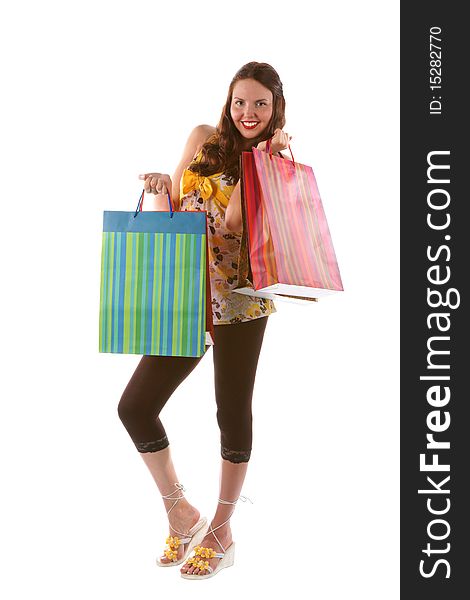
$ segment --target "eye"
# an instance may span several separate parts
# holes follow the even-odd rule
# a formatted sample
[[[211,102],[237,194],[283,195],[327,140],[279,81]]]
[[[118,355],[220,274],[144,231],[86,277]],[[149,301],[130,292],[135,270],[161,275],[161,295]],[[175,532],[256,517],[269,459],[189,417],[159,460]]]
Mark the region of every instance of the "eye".
[[[244,102],[240,100],[236,100],[235,103],[235,105],[238,105],[240,102],[240,104]]]
[[[257,103],[260,105],[266,105],[266,102],[262,102],[264,101]]]

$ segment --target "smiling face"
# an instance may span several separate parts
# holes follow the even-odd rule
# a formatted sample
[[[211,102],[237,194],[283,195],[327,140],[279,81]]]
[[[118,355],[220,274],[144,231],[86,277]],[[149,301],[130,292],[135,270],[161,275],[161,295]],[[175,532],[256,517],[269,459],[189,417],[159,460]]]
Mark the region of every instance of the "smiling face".
[[[268,125],[273,112],[273,95],[270,90],[254,79],[244,79],[236,82],[233,89],[230,111],[235,126],[243,137],[249,141],[253,140],[261,135]]]

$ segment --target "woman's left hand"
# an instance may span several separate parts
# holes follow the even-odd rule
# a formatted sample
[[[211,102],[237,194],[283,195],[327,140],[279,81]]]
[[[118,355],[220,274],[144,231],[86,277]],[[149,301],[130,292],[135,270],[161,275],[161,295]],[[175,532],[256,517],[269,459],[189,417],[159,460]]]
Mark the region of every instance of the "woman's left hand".
[[[289,143],[292,138],[288,133],[279,128],[277,128],[274,133],[273,137],[271,139],[271,152],[274,154],[280,151],[288,148]],[[260,150],[266,151],[267,142],[263,141],[258,144],[257,148]]]

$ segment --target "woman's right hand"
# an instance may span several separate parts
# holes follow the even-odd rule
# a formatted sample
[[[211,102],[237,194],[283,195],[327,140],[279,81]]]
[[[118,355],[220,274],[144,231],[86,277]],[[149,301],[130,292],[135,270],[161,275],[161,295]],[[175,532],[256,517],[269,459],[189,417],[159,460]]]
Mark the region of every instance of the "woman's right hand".
[[[144,181],[144,189],[146,193],[161,194],[167,194],[167,191],[170,191],[170,195],[171,197],[172,183],[171,179],[168,174],[154,173],[149,173],[145,174],[139,175],[139,179]]]
[[[271,150],[272,154],[276,154],[282,150],[287,149],[292,138],[288,133],[277,127],[271,139]],[[267,140],[261,142],[257,145],[257,149],[261,150],[266,152]]]

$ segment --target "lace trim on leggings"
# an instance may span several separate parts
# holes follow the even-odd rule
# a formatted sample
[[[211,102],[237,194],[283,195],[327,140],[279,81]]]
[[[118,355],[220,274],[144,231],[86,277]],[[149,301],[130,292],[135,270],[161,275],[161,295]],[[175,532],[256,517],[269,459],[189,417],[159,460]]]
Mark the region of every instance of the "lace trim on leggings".
[[[169,441],[166,435],[159,439],[154,441],[142,442],[135,442],[135,446],[140,453],[155,452],[162,450],[169,446]]]
[[[231,450],[221,447],[221,452],[222,458],[229,461],[233,463],[237,463],[248,462],[251,454],[251,450],[247,451],[239,451]]]

